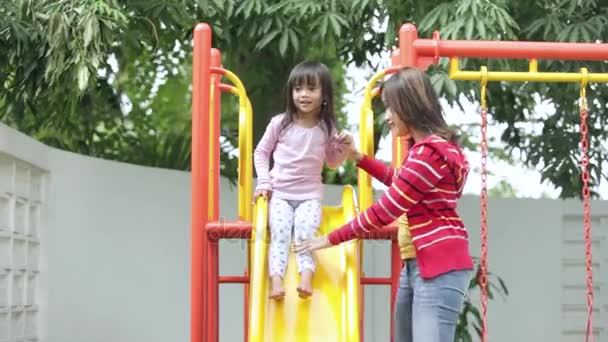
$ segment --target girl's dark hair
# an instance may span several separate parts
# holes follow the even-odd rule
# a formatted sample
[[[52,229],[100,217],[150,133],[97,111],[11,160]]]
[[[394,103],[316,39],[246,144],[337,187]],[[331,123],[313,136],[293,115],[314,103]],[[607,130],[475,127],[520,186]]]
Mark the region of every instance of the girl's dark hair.
[[[331,74],[328,68],[323,63],[312,61],[304,61],[295,66],[290,73],[286,86],[286,108],[284,117],[282,122],[281,131],[292,123],[297,115],[297,110],[293,98],[293,90],[296,86],[313,85],[321,87],[322,97],[321,109],[319,115],[320,119],[324,124],[324,128],[329,136],[336,125],[336,117],[334,109],[334,94]]]
[[[443,111],[439,102],[438,97],[433,88],[430,79],[425,73],[414,67],[405,67],[390,76],[382,86],[382,99],[386,106],[405,123],[412,128],[425,133],[434,134],[454,143],[458,143],[458,137],[456,133],[450,129],[445,120]]]

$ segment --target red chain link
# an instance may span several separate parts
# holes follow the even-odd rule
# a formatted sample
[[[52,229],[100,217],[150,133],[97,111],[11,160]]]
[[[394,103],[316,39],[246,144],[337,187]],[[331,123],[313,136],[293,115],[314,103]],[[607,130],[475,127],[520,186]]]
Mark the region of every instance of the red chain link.
[[[591,217],[590,194],[589,181],[590,177],[588,169],[589,162],[588,151],[589,145],[587,137],[588,130],[587,119],[588,114],[584,88],[581,88],[581,106],[580,113],[581,125],[580,129],[581,135],[582,161],[581,159],[583,188],[582,189],[584,220],[584,237],[586,264],[587,300],[587,313],[586,342],[595,341],[595,337],[593,334],[593,326],[592,322],[593,306],[592,251],[591,224]]]
[[[483,103],[481,113],[482,118],[481,129],[481,185],[481,258],[480,262],[481,268],[481,273],[479,276],[479,281],[481,289],[482,319],[483,317],[482,336],[482,342],[487,342],[488,335],[487,330],[487,302],[488,298],[487,287],[487,252],[488,250],[487,241],[487,161],[488,148],[487,147],[487,109]]]

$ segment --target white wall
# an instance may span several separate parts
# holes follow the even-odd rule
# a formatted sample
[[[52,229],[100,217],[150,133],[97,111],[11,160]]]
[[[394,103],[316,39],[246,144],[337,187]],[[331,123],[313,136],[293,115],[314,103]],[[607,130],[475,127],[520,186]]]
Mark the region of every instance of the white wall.
[[[0,124],[0,151],[48,172],[44,235],[40,237],[43,249],[41,271],[41,341],[58,342],[144,342],[189,341],[190,178],[188,173],[141,167],[89,158],[48,148]],[[494,342],[511,341],[581,341],[580,333],[584,328],[584,272],[579,201],[492,199],[489,206],[489,254],[490,270],[504,278],[510,291],[506,300],[498,299],[491,302],[489,309],[490,340]],[[603,265],[608,250],[604,235],[608,228],[608,202],[594,202],[595,275],[597,312],[594,321],[602,340],[606,339],[606,275]],[[366,289],[366,341],[388,341],[390,323],[388,288],[375,286]],[[220,310],[221,341],[242,341],[243,313],[243,291],[241,285],[223,285],[221,289]],[[366,242],[364,270],[368,276],[386,276],[389,272],[388,244],[384,242]],[[221,248],[221,274],[226,275],[242,274],[245,263],[245,244],[238,241],[225,241]],[[472,254],[479,255],[479,197],[467,195],[461,202],[461,212],[470,230]],[[235,219],[236,190],[223,181],[220,208],[225,219]],[[341,187],[327,187],[326,204],[337,204]]]

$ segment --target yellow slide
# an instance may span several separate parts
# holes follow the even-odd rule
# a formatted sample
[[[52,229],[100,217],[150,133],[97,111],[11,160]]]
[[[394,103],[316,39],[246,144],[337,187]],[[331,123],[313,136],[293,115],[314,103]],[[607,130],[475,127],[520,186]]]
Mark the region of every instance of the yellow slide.
[[[298,298],[296,290],[299,279],[293,253],[290,257],[284,281],[287,295],[281,302],[269,299],[269,280],[267,268],[267,253],[269,237],[267,226],[267,203],[261,196],[254,207],[253,230],[251,245],[251,280],[249,300],[249,342],[327,341],[336,342],[359,342],[359,314],[360,282],[357,241],[356,240],[316,252],[317,268],[313,282],[313,295],[307,299]],[[323,208],[323,218],[319,234],[325,234],[354,218],[356,214],[353,188],[347,185],[343,190],[341,206]]]

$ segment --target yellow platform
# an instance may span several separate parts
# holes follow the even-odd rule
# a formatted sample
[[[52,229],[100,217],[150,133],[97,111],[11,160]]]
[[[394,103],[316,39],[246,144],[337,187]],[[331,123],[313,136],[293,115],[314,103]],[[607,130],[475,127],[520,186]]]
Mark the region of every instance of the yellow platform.
[[[249,325],[249,341],[254,342],[270,341],[279,342],[304,341],[359,342],[359,311],[360,285],[357,241],[352,241],[341,245],[316,252],[317,269],[313,282],[313,296],[307,299],[298,298],[296,288],[299,281],[294,254],[290,257],[284,281],[287,296],[280,302],[268,298],[269,282],[267,270],[267,253],[269,237],[267,227],[267,203],[259,198],[254,209],[254,223],[251,250],[251,275]],[[325,234],[347,222],[356,215],[353,190],[348,186],[343,190],[341,206],[323,208],[323,217],[320,232]]]

